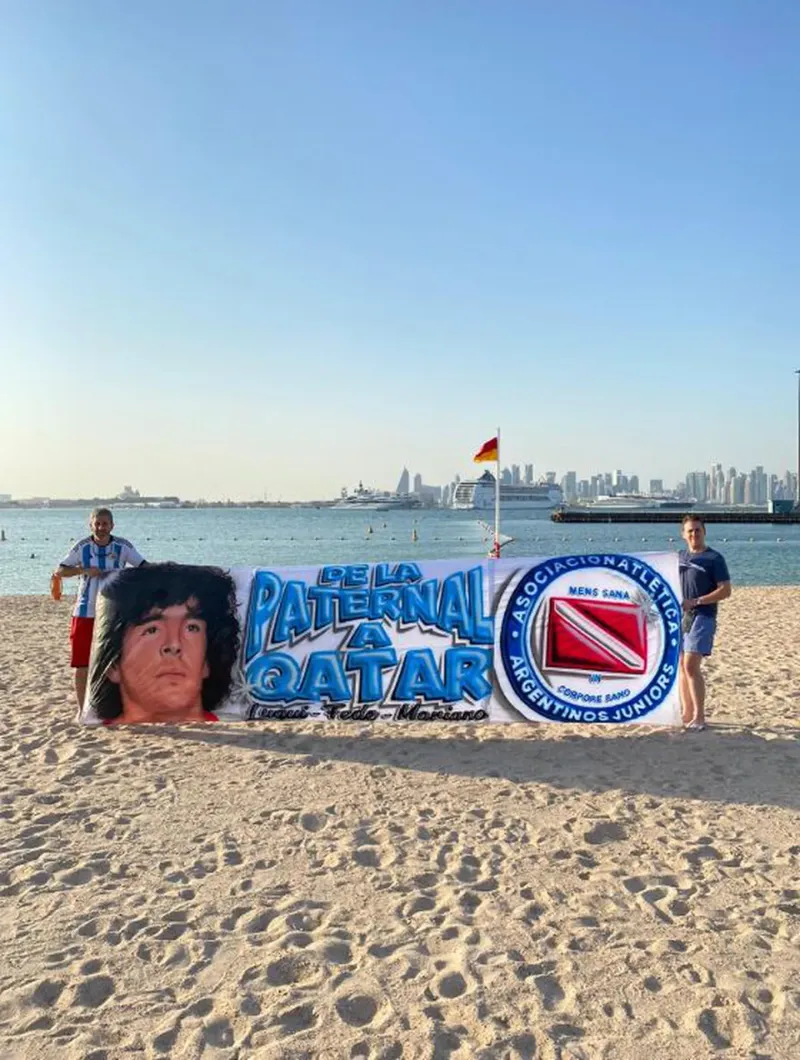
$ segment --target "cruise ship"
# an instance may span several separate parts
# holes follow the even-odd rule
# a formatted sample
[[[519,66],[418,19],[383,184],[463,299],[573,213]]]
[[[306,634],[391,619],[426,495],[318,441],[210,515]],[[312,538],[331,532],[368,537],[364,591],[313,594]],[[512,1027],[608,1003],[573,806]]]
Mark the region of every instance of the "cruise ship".
[[[351,493],[343,492],[342,497],[331,506],[333,510],[351,510],[386,511],[402,509],[411,509],[420,507],[421,503],[418,497],[412,494],[393,493],[366,488],[359,482],[358,488]]]
[[[534,485],[500,485],[500,502],[503,512],[523,512],[553,509],[562,503],[563,495],[559,486],[555,483],[541,482]],[[484,510],[495,509],[495,477],[487,470],[479,479],[463,481],[457,484],[453,497],[452,505],[453,509],[470,510]]]

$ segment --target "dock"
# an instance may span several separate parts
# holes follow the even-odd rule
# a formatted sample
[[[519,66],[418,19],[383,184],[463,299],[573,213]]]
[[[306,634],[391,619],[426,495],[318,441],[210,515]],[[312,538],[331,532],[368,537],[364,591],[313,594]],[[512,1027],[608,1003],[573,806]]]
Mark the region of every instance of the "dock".
[[[685,513],[700,518],[707,524],[717,523],[763,525],[800,525],[800,509],[786,512],[720,510],[710,511],[690,508],[686,511],[654,509],[640,509],[593,511],[589,508],[568,508],[556,509],[551,515],[551,521],[558,523],[607,524],[666,524],[679,525]]]

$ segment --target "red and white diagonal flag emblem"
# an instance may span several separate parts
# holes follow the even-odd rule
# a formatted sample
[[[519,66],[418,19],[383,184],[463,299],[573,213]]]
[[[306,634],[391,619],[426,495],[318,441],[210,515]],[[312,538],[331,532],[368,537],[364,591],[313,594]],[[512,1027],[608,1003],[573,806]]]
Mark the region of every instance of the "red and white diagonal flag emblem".
[[[590,673],[601,672],[622,675],[644,674],[647,669],[647,632],[644,612],[639,605],[577,598],[550,597],[549,603],[545,657],[546,669]]]

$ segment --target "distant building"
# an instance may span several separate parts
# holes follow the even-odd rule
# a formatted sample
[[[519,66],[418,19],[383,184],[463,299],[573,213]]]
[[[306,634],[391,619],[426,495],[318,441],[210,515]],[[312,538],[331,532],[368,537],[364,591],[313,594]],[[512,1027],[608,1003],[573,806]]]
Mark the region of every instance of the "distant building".
[[[431,486],[421,483],[418,494],[424,503],[431,504],[438,504],[442,501],[443,491],[441,486]]]
[[[564,498],[567,503],[572,503],[578,499],[578,485],[575,471],[568,471],[561,481],[561,487]]]
[[[709,475],[704,471],[693,471],[686,474],[685,488],[689,499],[693,499],[699,503],[704,503],[708,501],[709,497]]]
[[[534,466],[531,462],[527,464],[525,464],[524,473],[524,480],[526,485],[534,485]]]
[[[415,494],[421,494],[423,482],[421,474],[417,473],[414,477],[414,485],[413,490]]]
[[[711,465],[710,471],[708,477],[708,500],[714,503],[723,503],[725,487],[725,476],[720,463],[716,463]]]
[[[649,494],[655,496],[663,495],[664,491],[663,480],[659,479],[651,479],[649,483]]]
[[[401,494],[406,494],[410,492],[410,477],[408,469],[404,467],[399,480],[397,488],[397,492]]]

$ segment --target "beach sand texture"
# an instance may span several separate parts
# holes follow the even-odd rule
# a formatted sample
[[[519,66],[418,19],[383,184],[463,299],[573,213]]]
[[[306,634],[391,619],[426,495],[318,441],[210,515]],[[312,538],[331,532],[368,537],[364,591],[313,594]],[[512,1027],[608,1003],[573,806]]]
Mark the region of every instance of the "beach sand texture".
[[[93,730],[75,727],[67,657],[68,603],[41,598],[0,599],[0,905],[3,943],[0,967],[0,1057],[95,1060],[134,1057],[275,1058],[594,1058],[649,1060],[715,1057],[784,1060],[800,1057],[800,588],[738,590],[723,608],[717,651],[709,667],[712,730],[701,734],[521,725],[488,727],[234,724],[179,729]]]

